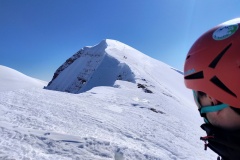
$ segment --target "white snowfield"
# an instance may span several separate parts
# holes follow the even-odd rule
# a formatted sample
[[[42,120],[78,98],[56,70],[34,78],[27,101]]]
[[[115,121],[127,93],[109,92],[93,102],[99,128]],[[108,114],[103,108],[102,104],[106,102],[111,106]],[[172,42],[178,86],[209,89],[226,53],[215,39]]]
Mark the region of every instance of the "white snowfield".
[[[3,91],[10,91],[18,89],[25,89],[34,87],[38,88],[42,88],[43,86],[47,84],[47,82],[42,81],[25,75],[15,70],[5,66],[0,65],[0,92]]]
[[[106,50],[111,50],[111,58],[110,62],[115,61],[117,65],[124,63],[126,68],[121,71],[130,70],[135,75],[129,79],[129,73],[123,80],[119,80],[113,77],[120,75],[106,74],[105,69],[98,69],[95,65],[91,65],[97,69],[88,77],[85,87],[89,87],[86,91],[82,91],[78,94],[43,89],[38,87],[33,83],[31,88],[23,86],[16,89],[11,88],[11,81],[2,81],[2,77],[0,77],[1,87],[3,84],[6,88],[0,87],[0,159],[9,160],[15,159],[58,160],[205,160],[215,160],[216,156],[212,151],[204,151],[204,143],[198,139],[206,134],[199,127],[203,121],[200,117],[192,99],[191,91],[185,88],[182,75],[171,67],[161,62],[146,56],[138,51],[132,52],[134,50],[125,44],[126,55],[122,55],[117,47],[125,45],[123,43],[107,39],[108,43]],[[101,74],[107,79],[112,81],[102,86],[98,80],[89,80],[97,77],[101,79]],[[64,86],[56,81],[51,84],[58,85],[59,89]],[[68,73],[63,71],[60,78],[65,79],[62,75]],[[76,74],[71,69],[69,73]],[[73,86],[72,91],[78,91]],[[19,74],[14,74],[13,78]],[[8,70],[7,67],[2,70]],[[105,64],[100,63],[103,67]],[[82,67],[86,69],[93,69],[89,68]],[[125,57],[129,60],[125,61]]]

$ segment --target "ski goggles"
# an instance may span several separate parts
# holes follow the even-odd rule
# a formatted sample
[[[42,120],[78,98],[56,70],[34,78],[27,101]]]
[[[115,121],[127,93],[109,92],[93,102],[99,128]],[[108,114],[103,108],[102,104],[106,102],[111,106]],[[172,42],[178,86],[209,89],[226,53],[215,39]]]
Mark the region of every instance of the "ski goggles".
[[[194,100],[197,106],[201,116],[204,117],[204,121],[207,123],[209,123],[208,119],[207,121],[206,113],[211,112],[216,112],[228,107],[230,106],[227,104],[226,104],[219,102],[220,103],[216,105],[202,106],[199,99],[200,98],[199,95],[198,91],[193,90],[193,92]]]

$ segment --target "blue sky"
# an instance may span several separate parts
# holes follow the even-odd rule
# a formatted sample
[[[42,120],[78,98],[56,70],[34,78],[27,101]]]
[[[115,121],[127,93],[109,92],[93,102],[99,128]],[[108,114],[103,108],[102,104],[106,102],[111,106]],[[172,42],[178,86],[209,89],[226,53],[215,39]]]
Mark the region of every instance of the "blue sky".
[[[114,39],[129,45],[142,52],[154,58],[166,63],[179,70],[183,70],[184,60],[187,53],[194,41],[203,33],[209,29],[223,22],[240,16],[240,0],[136,0],[0,0],[0,64],[17,70],[29,76],[43,80],[50,81],[56,69],[67,59],[83,47],[95,45],[104,39]]]

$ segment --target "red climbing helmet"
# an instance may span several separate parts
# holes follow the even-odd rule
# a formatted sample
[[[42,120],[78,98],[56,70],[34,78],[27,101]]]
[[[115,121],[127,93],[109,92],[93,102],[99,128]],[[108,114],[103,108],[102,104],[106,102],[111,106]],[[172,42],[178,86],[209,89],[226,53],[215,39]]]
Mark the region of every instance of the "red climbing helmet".
[[[218,100],[231,106],[236,108],[240,108],[240,17],[223,23],[213,28],[202,35],[192,46],[188,53],[185,61],[184,72],[184,79],[186,87],[196,91],[200,91],[204,92]]]

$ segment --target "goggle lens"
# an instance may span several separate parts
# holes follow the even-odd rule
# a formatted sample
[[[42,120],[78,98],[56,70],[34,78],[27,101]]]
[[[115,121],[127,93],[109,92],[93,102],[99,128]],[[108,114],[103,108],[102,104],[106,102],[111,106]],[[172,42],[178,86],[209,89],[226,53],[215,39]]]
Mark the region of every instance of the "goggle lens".
[[[199,96],[197,91],[193,90],[193,92],[194,100],[198,108],[198,109],[202,108],[202,107],[199,101]]]

